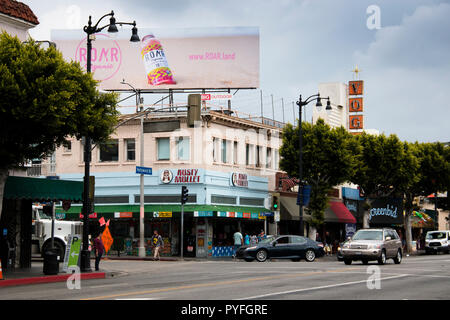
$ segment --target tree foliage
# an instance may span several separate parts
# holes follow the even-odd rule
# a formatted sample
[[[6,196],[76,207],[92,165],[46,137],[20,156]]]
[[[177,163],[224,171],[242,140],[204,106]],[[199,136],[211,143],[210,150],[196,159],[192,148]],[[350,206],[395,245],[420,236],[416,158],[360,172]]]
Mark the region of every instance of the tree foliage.
[[[0,94],[2,98],[0,102],[0,168],[5,169],[30,159],[44,157],[53,151],[58,146],[62,144],[69,135],[78,138],[89,136],[95,140],[100,141],[106,139],[112,132],[112,128],[117,122],[118,114],[116,110],[117,96],[112,93],[101,94],[96,87],[96,82],[90,74],[85,74],[78,63],[64,61],[61,53],[54,48],[44,49],[32,41],[22,44],[17,37],[13,37],[4,32],[0,36]]]
[[[327,205],[327,193],[332,187],[347,181],[353,176],[355,168],[358,164],[358,159],[352,155],[359,152],[359,148],[356,142],[350,134],[342,127],[332,129],[320,118],[315,125],[307,123],[302,123],[303,139],[303,178],[311,187],[311,199],[307,209],[311,212],[312,218],[312,224],[317,226],[323,223],[324,217],[324,212]],[[280,149],[281,160],[280,161],[280,168],[285,171],[291,176],[299,177],[299,158],[300,154],[299,145],[299,128],[288,124],[283,131],[283,143]]]

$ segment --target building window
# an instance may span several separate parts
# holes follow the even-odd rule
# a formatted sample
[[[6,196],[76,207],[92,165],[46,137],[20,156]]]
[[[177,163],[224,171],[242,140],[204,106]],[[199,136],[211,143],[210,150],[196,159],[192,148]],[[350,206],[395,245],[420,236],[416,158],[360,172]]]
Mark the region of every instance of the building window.
[[[213,162],[218,162],[219,155],[218,154],[218,147],[219,139],[217,138],[213,138]]]
[[[279,170],[278,166],[279,164],[279,153],[278,149],[274,149],[274,168],[275,170]]]
[[[136,159],[135,144],[135,139],[125,139],[126,155],[126,160],[129,161],[133,161]]]
[[[261,148],[260,146],[256,146],[256,167],[261,167]]]
[[[157,160],[170,160],[170,138],[158,138],[156,139],[157,143]]]
[[[227,196],[217,195],[211,195],[211,203],[222,204],[236,204],[236,197]]]
[[[252,150],[253,146],[249,144],[246,144],[246,165],[248,166],[252,164],[252,158],[251,160],[252,154]]]
[[[190,138],[188,137],[178,137],[176,141],[177,149],[177,159],[180,160],[188,161],[190,158]]]
[[[222,142],[221,151],[222,159],[222,163],[226,163],[228,162],[227,155],[227,149],[228,141],[223,139]]]
[[[272,150],[271,148],[267,148],[266,153],[266,168],[272,168]]]
[[[264,203],[265,199],[261,198],[254,198],[240,197],[240,205],[258,206],[264,206]]]
[[[233,152],[233,164],[238,164],[238,142],[236,141],[234,141]]]
[[[100,157],[99,161],[102,162],[115,162],[119,160],[118,141],[117,139],[106,142],[100,145]]]
[[[65,153],[69,153],[73,150],[71,150],[72,146],[71,141],[67,141],[67,139],[63,144],[63,150]]]

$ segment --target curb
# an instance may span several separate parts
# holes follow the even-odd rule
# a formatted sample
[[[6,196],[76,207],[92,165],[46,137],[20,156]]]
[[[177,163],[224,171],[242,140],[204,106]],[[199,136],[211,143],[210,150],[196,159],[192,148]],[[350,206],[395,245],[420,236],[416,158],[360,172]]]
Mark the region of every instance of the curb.
[[[73,275],[68,274],[66,275],[45,276],[39,277],[33,277],[17,279],[5,280],[0,280],[0,287],[14,286],[25,285],[45,283],[61,282],[68,281],[66,280]],[[100,272],[98,273],[87,273],[81,274],[81,280],[98,279],[102,279],[106,278],[106,272]]]

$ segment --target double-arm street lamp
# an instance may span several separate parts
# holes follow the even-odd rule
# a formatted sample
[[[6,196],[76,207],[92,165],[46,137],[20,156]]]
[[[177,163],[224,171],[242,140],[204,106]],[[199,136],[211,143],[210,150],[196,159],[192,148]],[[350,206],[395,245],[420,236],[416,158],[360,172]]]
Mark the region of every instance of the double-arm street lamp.
[[[310,96],[306,100],[302,100],[302,96],[300,95],[299,99],[296,103],[299,107],[299,168],[299,191],[300,195],[299,200],[300,200],[299,209],[300,234],[302,237],[304,234],[303,211],[303,166],[302,159],[303,153],[302,146],[303,148],[302,133],[302,112],[303,106],[305,106],[316,99],[316,107],[320,113],[322,106],[321,100],[327,99],[327,103],[326,108],[327,113],[331,112],[332,109],[329,97],[325,98],[320,97],[320,93],[317,94]]]
[[[90,262],[89,239],[88,240],[89,228],[89,215],[92,211],[92,205],[89,197],[90,193],[90,187],[89,180],[90,172],[91,150],[92,143],[90,137],[85,137],[84,152],[85,172],[84,179],[83,202],[82,212],[83,214],[83,244],[81,254],[80,270],[83,272],[87,272],[91,271]],[[106,28],[109,33],[118,33],[117,24],[122,25],[132,25],[132,35],[130,39],[131,42],[139,42],[140,40],[137,33],[136,22],[131,23],[121,22],[116,22],[113,11],[110,13],[106,14],[100,18],[93,27],[91,17],[90,15],[89,17],[88,25],[83,28],[84,31],[87,35],[87,63],[86,67],[88,73],[91,73],[91,59],[92,43],[95,39],[95,34],[100,32]],[[99,28],[99,23],[106,17],[110,16],[110,23]]]

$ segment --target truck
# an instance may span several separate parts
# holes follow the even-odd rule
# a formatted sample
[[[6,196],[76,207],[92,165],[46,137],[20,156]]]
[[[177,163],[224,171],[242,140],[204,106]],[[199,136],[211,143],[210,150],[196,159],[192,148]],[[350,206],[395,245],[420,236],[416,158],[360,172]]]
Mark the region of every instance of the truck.
[[[41,205],[33,205],[32,214],[32,228],[33,232],[32,237],[32,244],[37,246],[39,253],[43,256],[46,251],[51,247],[52,221],[51,217],[44,213],[43,206]],[[83,227],[83,223],[79,221],[64,221],[55,219],[54,228],[54,246],[57,251],[57,255],[59,256],[59,261],[63,261],[69,234],[82,234]]]

